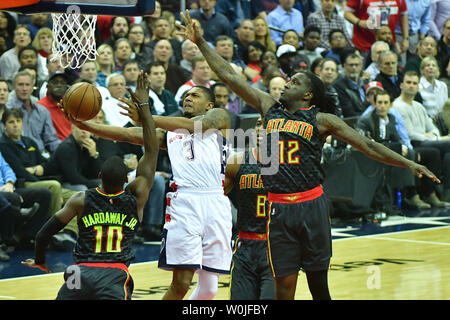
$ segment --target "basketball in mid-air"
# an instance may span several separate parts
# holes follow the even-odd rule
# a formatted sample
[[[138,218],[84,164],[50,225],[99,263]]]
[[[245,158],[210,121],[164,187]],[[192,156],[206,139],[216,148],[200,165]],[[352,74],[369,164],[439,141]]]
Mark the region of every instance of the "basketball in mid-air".
[[[86,121],[91,119],[96,116],[101,109],[102,105],[102,98],[100,93],[97,88],[93,85],[89,83],[84,82],[80,82],[73,85],[68,89],[63,98],[63,106],[65,111],[72,117],[76,120],[81,121]]]

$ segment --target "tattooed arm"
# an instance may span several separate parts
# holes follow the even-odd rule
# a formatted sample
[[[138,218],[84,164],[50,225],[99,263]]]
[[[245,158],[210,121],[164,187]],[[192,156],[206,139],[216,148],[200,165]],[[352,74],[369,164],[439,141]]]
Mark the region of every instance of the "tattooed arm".
[[[342,120],[338,117],[332,114],[319,112],[316,117],[319,129],[320,136],[334,135],[337,138],[351,145],[371,158],[377,161],[390,165],[400,167],[407,168],[415,175],[419,177],[425,175],[434,181],[440,183],[439,179],[427,168],[403,157],[399,154],[393,151],[381,144],[361,135],[355,130],[349,126]]]

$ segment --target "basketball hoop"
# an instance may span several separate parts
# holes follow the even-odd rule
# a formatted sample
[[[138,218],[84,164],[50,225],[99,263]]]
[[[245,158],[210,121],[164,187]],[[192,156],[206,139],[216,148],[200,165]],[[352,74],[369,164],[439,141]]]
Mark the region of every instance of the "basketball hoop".
[[[79,6],[73,5],[68,7],[66,13],[52,13],[54,40],[52,46],[52,52],[54,56],[51,60],[59,60],[62,66],[65,68],[69,67],[73,69],[78,69],[88,60],[95,60],[97,55],[95,36],[95,28],[97,17],[96,15],[86,15],[80,14]]]

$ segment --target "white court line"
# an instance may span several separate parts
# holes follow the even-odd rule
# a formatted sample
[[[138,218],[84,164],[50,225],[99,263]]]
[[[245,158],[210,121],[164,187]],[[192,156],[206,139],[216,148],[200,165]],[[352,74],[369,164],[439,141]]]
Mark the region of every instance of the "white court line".
[[[450,246],[450,243],[437,242],[431,241],[412,240],[410,239],[401,239],[385,237],[380,237],[374,236],[370,238],[373,239],[386,240],[393,241],[408,242],[417,243],[428,244],[439,245]]]
[[[333,242],[334,242],[359,239],[364,238],[371,238],[384,235],[401,234],[413,232],[417,232],[435,230],[445,228],[450,228],[450,226],[439,226],[435,227],[431,227],[427,228],[416,229],[401,231],[396,231],[384,233],[372,234],[360,236],[356,235],[353,237],[334,239]]]
[[[437,227],[433,227],[420,229],[416,229],[403,231],[395,231],[387,233],[381,233],[377,235],[375,234],[361,236],[357,236],[346,238],[334,239],[333,242],[352,240],[360,239],[362,238],[366,238],[383,239],[379,236],[384,235],[400,234],[404,233],[424,231],[435,230],[445,228],[450,228],[450,226],[439,226]],[[54,275],[59,274],[63,274],[63,272],[58,272],[60,273],[55,273],[39,275],[35,275],[19,277],[12,278],[0,279],[0,284],[1,282],[12,281],[22,279],[32,278],[45,277]],[[136,263],[132,263],[130,267],[134,265],[149,264],[156,263],[159,261],[157,260],[153,261],[148,261]],[[405,241],[409,241],[416,242],[420,240],[402,240]],[[438,244],[450,245],[449,243],[435,243]],[[394,239],[389,238],[389,240],[395,240],[399,241],[402,239]],[[425,242],[428,243],[430,242]]]
[[[8,296],[0,296],[0,299],[18,299],[16,297]]]

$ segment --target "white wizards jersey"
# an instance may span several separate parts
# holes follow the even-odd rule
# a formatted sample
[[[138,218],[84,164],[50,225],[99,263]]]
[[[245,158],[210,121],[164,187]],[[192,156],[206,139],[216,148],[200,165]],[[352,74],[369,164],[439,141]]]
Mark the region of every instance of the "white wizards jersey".
[[[222,188],[225,175],[225,169],[227,158],[229,154],[227,140],[221,135],[219,131],[210,131],[200,134],[190,134],[187,132],[169,132],[167,134],[167,149],[171,164],[173,176],[172,180],[178,187],[209,188]]]

